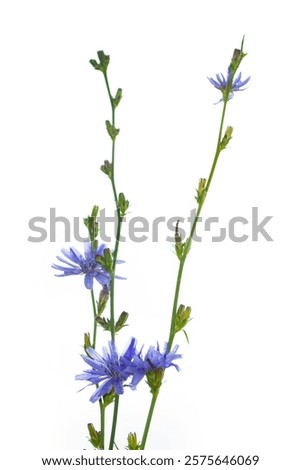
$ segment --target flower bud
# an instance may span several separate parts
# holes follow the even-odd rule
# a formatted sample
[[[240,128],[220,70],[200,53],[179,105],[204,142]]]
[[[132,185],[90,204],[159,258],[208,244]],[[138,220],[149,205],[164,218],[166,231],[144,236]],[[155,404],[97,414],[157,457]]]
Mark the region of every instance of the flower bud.
[[[119,129],[117,129],[113,124],[112,125],[108,119],[106,122],[106,125],[107,131],[112,140],[115,141],[116,138],[119,133]]]
[[[112,175],[112,164],[107,160],[105,160],[103,166],[102,164],[100,168],[101,170],[104,174],[106,174],[110,179]]]
[[[129,202],[125,197],[124,193],[120,193],[118,199],[118,206],[120,210],[121,216],[124,217],[129,206]]]
[[[99,61],[99,63],[97,63],[97,61],[93,59],[90,60],[91,65],[97,70],[99,70],[105,74],[108,66],[109,65],[110,57],[109,55],[105,55],[104,51],[98,51],[97,53]]]
[[[182,258],[184,253],[185,243],[182,243],[182,238],[180,233],[179,232],[178,228],[179,224],[179,220],[178,220],[176,225],[175,234],[175,251],[178,258],[180,261]]]
[[[185,307],[185,306],[181,304],[178,308],[176,316],[175,325],[175,333],[176,333],[183,329],[190,320],[191,308],[192,307]]]
[[[112,102],[114,109],[118,106],[122,97],[122,90],[123,89],[119,88],[118,89],[115,96],[112,100]]]
[[[111,329],[111,324],[109,319],[104,317],[102,317],[98,315],[98,316],[95,317],[95,321],[106,331],[110,331]]]
[[[97,222],[97,216],[99,211],[99,207],[95,205],[92,209],[91,215],[86,218],[84,218],[84,223],[87,228],[89,233],[89,237],[92,243],[92,249],[96,251],[98,244],[96,239],[98,235],[99,231],[99,225]]]
[[[102,443],[101,445],[102,438],[102,434],[100,430],[99,432],[93,427],[95,426],[91,423],[90,423],[87,425],[88,429],[90,438],[89,440],[94,448],[98,449],[103,450]]]
[[[233,55],[229,67],[231,71],[231,73],[232,79],[239,67],[242,60],[247,54],[243,52],[244,37],[243,37],[240,49],[234,49]]]
[[[120,331],[124,326],[128,326],[126,324],[127,319],[128,321],[129,314],[127,312],[123,311],[120,315],[115,325],[115,329],[116,333]]]
[[[127,438],[128,444],[127,449],[130,450],[139,450],[140,448],[140,443],[138,443],[137,438],[137,437],[136,433],[129,433]]]
[[[84,348],[86,352],[87,348],[91,347],[92,346],[91,344],[90,333],[84,333]]]
[[[200,178],[198,187],[196,199],[199,205],[204,203],[205,198],[207,193],[206,188],[206,179],[204,178]]]
[[[101,315],[105,309],[109,298],[109,291],[107,287],[108,286],[104,286],[99,295],[99,299],[98,301],[97,308],[98,316],[102,316]]]
[[[225,133],[220,143],[220,150],[222,150],[226,148],[232,137],[233,129],[233,127],[229,126],[226,129]]]
[[[95,257],[96,261],[100,264],[110,273],[112,273],[113,267],[113,260],[111,251],[109,248],[105,248],[103,254],[104,255],[98,255]]]

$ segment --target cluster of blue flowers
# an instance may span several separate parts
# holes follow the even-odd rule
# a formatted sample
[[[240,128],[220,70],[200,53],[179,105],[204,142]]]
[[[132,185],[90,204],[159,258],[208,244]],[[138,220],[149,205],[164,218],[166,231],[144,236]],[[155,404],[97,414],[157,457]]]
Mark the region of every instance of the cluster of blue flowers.
[[[159,346],[150,346],[146,354],[143,356],[143,348],[138,351],[136,346],[137,340],[132,337],[129,344],[121,356],[118,354],[115,342],[111,341],[108,343],[108,347],[103,347],[102,351],[102,355],[90,346],[86,348],[87,355],[82,355],[83,360],[92,368],[76,376],[76,380],[86,380],[92,385],[98,385],[90,399],[93,403],[97,401],[104,395],[109,394],[112,390],[118,395],[123,394],[125,381],[131,389],[135,389],[138,384],[149,372],[162,371],[172,366],[179,370],[179,366],[173,362],[182,356],[177,353],[178,345],[174,347],[172,351],[168,351],[167,342],[161,352]],[[97,256],[103,256],[106,245],[102,244],[94,251],[91,243],[85,243],[85,252],[83,256],[76,248],[63,249],[62,252],[66,259],[59,256],[57,258],[64,266],[53,264],[52,267],[63,273],[56,275],[60,277],[75,275],[84,275],[84,283],[86,288],[92,290],[94,279],[104,287],[109,292],[111,277],[109,273],[97,260]],[[117,261],[118,264],[123,261]],[[115,278],[123,279],[117,276]]]
[[[75,376],[76,380],[86,381],[87,385],[95,387],[89,401],[93,403],[99,402],[100,420],[101,430],[95,429],[92,423],[88,424],[90,442],[97,449],[105,450],[106,446],[106,429],[105,410],[108,405],[114,402],[109,449],[118,448],[115,442],[119,401],[119,395],[123,395],[125,387],[135,390],[137,386],[144,378],[150,389],[152,397],[141,441],[140,443],[135,432],[128,433],[128,450],[144,450],[156,402],[165,374],[165,370],[173,366],[179,372],[178,360],[182,357],[178,352],[179,345],[173,346],[176,334],[182,330],[188,340],[185,328],[190,319],[191,307],[178,304],[181,282],[181,277],[200,213],[213,176],[220,153],[227,147],[232,135],[233,128],[229,125],[222,135],[227,102],[233,98],[236,92],[244,90],[251,77],[242,79],[242,74],[237,72],[242,59],[246,55],[243,51],[244,37],[240,49],[235,49],[226,74],[218,73],[214,78],[208,77],[210,84],[221,93],[221,98],[218,102],[224,102],[223,106],[216,150],[208,180],[201,177],[196,196],[198,207],[191,232],[187,239],[182,241],[176,227],[175,236],[175,252],[180,262],[178,272],[168,340],[161,349],[158,343],[146,349],[137,347],[137,339],[132,337],[122,355],[118,352],[115,339],[117,334],[126,324],[129,314],[123,310],[116,321],[115,316],[115,278],[123,279],[116,275],[116,264],[123,262],[118,259],[118,249],[121,238],[121,227],[130,203],[122,192],[117,192],[115,180],[115,140],[119,132],[115,125],[115,110],[122,97],[122,89],[119,87],[115,95],[111,94],[107,73],[110,57],[102,51],[97,52],[99,62],[91,59],[90,64],[104,75],[112,112],[112,122],[106,120],[106,128],[112,143],[112,161],[106,160],[100,169],[110,179],[117,213],[117,224],[115,245],[113,251],[98,242],[99,224],[96,222],[100,208],[94,204],[91,214],[83,221],[88,230],[90,242],[85,243],[84,254],[80,253],[76,248],[62,249],[63,256],[56,256],[60,264],[52,264],[59,277],[83,275],[85,288],[90,291],[93,311],[93,333],[84,333],[84,353],[81,357],[89,368]],[[110,334],[111,340],[97,352],[97,331],[99,327]],[[102,288],[96,300],[93,289],[94,281],[100,284]],[[109,300],[111,315],[107,318],[103,316]]]
[[[97,402],[103,395],[110,393],[112,390],[118,395],[123,394],[125,382],[128,381],[127,385],[134,390],[138,384],[149,372],[162,371],[172,366],[179,370],[179,366],[173,362],[182,357],[177,352],[179,346],[175,346],[172,351],[168,352],[166,343],[160,352],[159,345],[150,347],[143,358],[142,349],[139,352],[136,347],[137,339],[131,338],[130,342],[122,355],[118,354],[115,343],[111,340],[107,347],[103,347],[102,356],[91,347],[86,349],[87,355],[82,355],[83,359],[91,368],[76,376],[76,380],[86,380],[92,385],[98,386],[90,398],[91,403]]]

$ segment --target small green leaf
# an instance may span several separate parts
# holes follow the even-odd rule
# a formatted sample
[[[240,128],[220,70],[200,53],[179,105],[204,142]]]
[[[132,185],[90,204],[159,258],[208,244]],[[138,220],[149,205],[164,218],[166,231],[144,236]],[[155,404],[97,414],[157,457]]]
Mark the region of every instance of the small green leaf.
[[[187,333],[184,329],[183,332],[186,338],[188,345],[189,343],[189,338]]]

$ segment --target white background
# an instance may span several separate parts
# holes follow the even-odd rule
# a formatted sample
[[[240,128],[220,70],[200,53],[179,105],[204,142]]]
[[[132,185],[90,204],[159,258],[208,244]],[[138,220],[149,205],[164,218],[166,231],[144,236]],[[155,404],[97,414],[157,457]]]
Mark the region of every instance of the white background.
[[[300,137],[299,126],[300,28],[296,3],[292,1],[257,4],[246,1],[66,1],[12,1],[1,6],[1,236],[2,240],[1,299],[1,408],[1,433],[7,455],[45,455],[46,451],[80,450],[87,447],[86,422],[98,423],[98,409],[88,401],[90,389],[80,392],[73,376],[84,368],[80,357],[83,333],[90,330],[92,315],[89,296],[81,278],[56,279],[50,265],[64,245],[63,231],[58,229],[56,242],[29,243],[28,219],[35,216],[49,217],[49,207],[55,207],[58,214],[69,218],[86,216],[94,203],[112,210],[110,184],[98,168],[110,155],[110,144],[103,122],[111,116],[101,73],[94,71],[89,62],[101,48],[112,57],[109,72],[113,91],[122,86],[124,96],[117,112],[117,126],[122,129],[117,144],[117,186],[131,200],[131,216],[143,216],[151,221],[158,216],[187,216],[194,205],[194,191],[199,177],[208,177],[222,105],[212,105],[221,97],[205,77],[225,71],[235,47],[239,46],[244,33],[247,55],[242,65],[243,76],[253,76],[247,91],[237,94],[229,104],[226,124],[235,127],[229,150],[222,153],[202,216],[219,216],[224,224],[233,216],[250,217],[252,207],[259,207],[259,216],[274,215],[267,228],[274,241],[234,243],[228,239],[221,243],[196,243],[187,261],[180,301],[192,306],[193,319],[188,328],[190,346],[179,336],[183,357],[180,374],[170,370],[156,409],[148,443],[149,449],[173,449],[216,454],[259,454],[263,470],[299,468],[297,448],[300,442],[300,252],[299,237]],[[128,279],[117,283],[117,308],[130,312],[130,325],[117,339],[121,351],[132,334],[146,345],[166,339],[177,265],[171,245],[164,241],[168,231],[161,225],[159,242],[122,244],[119,256],[127,261],[118,271]],[[135,431],[141,436],[150,395],[143,383],[136,393],[128,391],[122,399],[118,439],[120,448],[125,448],[127,432]],[[11,458],[5,468],[16,466]]]

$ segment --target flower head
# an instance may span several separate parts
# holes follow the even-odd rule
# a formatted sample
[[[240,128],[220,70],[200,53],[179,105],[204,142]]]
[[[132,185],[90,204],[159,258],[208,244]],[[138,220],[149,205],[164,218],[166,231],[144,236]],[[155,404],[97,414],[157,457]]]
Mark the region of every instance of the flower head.
[[[166,342],[161,353],[159,345],[157,342],[157,346],[150,346],[143,359],[142,354],[142,349],[133,359],[133,360],[129,366],[129,370],[130,370],[133,377],[130,385],[134,388],[142,379],[146,374],[152,371],[164,370],[172,366],[176,368],[179,372],[179,366],[173,362],[178,359],[182,358],[182,354],[176,354],[179,347],[177,344],[172,351],[168,352],[168,346]]]
[[[99,386],[89,399],[93,403],[100,399],[104,395],[110,392],[114,389],[114,392],[119,395],[124,393],[124,382],[128,379],[131,374],[131,370],[129,369],[129,365],[136,354],[136,342],[135,338],[131,338],[129,345],[121,356],[119,356],[114,342],[110,341],[107,348],[103,347],[102,356],[91,347],[86,350],[88,356],[82,355],[83,360],[93,369],[87,370],[83,373],[76,376],[76,380],[86,380],[90,382],[90,385],[94,385],[98,384]]]
[[[145,361],[149,366],[150,369],[165,369],[174,366],[179,372],[179,366],[172,361],[174,361],[182,357],[182,355],[176,353],[179,347],[177,344],[172,351],[168,352],[168,345],[166,342],[161,353],[158,342],[156,347],[151,345],[145,357]]]
[[[51,266],[55,269],[62,271],[62,274],[55,275],[59,277],[84,274],[84,281],[86,289],[92,289],[94,278],[103,286],[109,287],[111,279],[111,275],[109,273],[101,264],[96,261],[96,256],[102,256],[106,247],[103,243],[95,251],[92,247],[91,242],[86,242],[83,256],[76,248],[62,249],[62,252],[66,259],[59,256],[56,257],[59,261],[65,264],[65,266],[54,264]],[[119,264],[121,261],[117,261]]]
[[[232,75],[231,67],[228,67],[227,78],[222,74],[216,74],[216,79],[211,78],[207,77],[210,82],[214,87],[222,92],[223,96],[220,101],[227,101],[234,97],[234,92],[238,91],[242,91],[245,89],[241,87],[243,87],[249,82],[250,76],[244,80],[241,80],[242,73],[240,72],[235,79]]]

